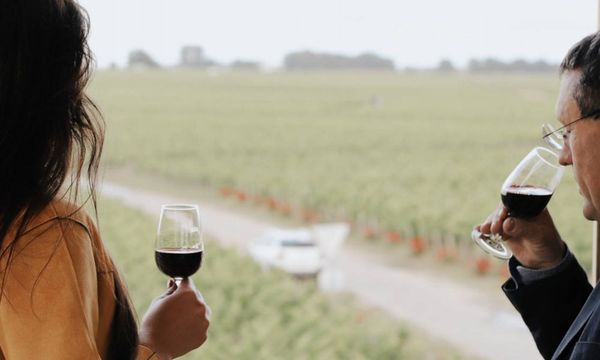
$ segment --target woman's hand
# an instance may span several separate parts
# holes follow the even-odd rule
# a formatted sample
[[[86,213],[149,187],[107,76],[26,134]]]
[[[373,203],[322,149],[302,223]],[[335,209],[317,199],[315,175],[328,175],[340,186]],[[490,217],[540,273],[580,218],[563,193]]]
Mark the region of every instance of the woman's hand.
[[[144,316],[139,331],[140,344],[149,347],[158,354],[160,358],[164,360],[179,357],[200,346],[206,341],[210,315],[210,308],[205,304],[202,296],[191,280],[186,278],[177,286],[173,280],[169,280],[169,288],[165,293],[154,300]]]

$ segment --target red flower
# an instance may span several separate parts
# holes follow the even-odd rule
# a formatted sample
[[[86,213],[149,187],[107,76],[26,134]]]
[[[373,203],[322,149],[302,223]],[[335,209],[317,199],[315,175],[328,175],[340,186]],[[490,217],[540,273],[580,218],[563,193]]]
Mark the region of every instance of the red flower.
[[[418,236],[414,236],[410,241],[410,246],[414,254],[420,254],[424,252],[426,248],[426,243],[425,241],[422,237]]]
[[[240,202],[244,202],[248,199],[248,195],[244,192],[242,191],[237,191],[236,193],[236,197]]]
[[[369,225],[364,230],[364,237],[367,239],[373,239],[377,236],[377,232],[375,228]]]
[[[449,258],[450,256],[448,249],[444,246],[440,246],[436,251],[436,258],[441,261],[443,261]]]
[[[233,190],[231,187],[227,186],[223,186],[219,188],[219,192],[221,195],[226,197],[232,195],[233,191]]]
[[[389,231],[385,233],[385,237],[389,243],[398,243],[402,241],[400,234],[395,231]]]
[[[280,202],[279,210],[282,215],[289,216],[291,213],[291,207],[288,203],[284,202],[282,202],[281,204]]]
[[[273,198],[268,198],[267,200],[267,204],[269,208],[270,209],[274,211],[275,211],[279,208],[279,204],[277,200]]]
[[[475,262],[476,268],[477,273],[482,274],[488,273],[490,271],[491,267],[491,262],[489,258],[485,257],[478,257]]]
[[[310,209],[309,209],[306,208],[302,210],[302,217],[303,221],[308,222],[314,222],[318,221],[319,217],[319,215],[317,211]]]

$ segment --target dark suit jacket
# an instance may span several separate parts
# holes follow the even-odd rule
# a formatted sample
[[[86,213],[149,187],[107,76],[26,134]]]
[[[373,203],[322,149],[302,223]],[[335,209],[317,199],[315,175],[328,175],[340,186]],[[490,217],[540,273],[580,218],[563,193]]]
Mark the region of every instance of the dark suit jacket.
[[[575,259],[571,263],[564,271],[534,282],[528,285],[522,285],[516,266],[520,264],[513,258],[508,262],[512,277],[501,287],[511,302],[520,313],[533,336],[537,346],[544,359],[600,360],[600,294],[600,287],[592,288],[584,271]]]

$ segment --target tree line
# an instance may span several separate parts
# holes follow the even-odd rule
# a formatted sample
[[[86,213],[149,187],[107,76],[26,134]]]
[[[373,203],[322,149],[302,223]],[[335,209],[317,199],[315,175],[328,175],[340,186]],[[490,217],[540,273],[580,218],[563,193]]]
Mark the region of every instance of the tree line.
[[[365,53],[355,56],[350,56],[331,53],[307,51],[296,51],[288,54],[284,57],[282,66],[285,71],[352,70],[391,71],[434,71],[446,73],[460,71],[449,59],[442,59],[435,68],[410,68],[398,69],[393,60],[374,53]],[[549,63],[543,60],[531,61],[520,59],[509,61],[503,61],[493,58],[471,59],[464,70],[475,73],[488,72],[557,72],[558,64]],[[236,60],[228,64],[219,63],[206,55],[202,47],[196,46],[186,46],[181,49],[179,67],[188,68],[204,69],[213,67],[228,68],[251,71],[260,71],[263,67],[260,62],[248,60]],[[128,67],[160,68],[162,66],[143,50],[136,50],[129,53]]]

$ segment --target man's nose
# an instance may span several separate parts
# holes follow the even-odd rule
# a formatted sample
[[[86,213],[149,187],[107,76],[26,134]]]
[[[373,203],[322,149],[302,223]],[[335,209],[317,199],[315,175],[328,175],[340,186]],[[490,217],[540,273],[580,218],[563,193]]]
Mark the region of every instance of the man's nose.
[[[571,152],[569,146],[565,143],[559,155],[559,161],[560,165],[564,166],[568,166],[572,165],[572,161]]]

